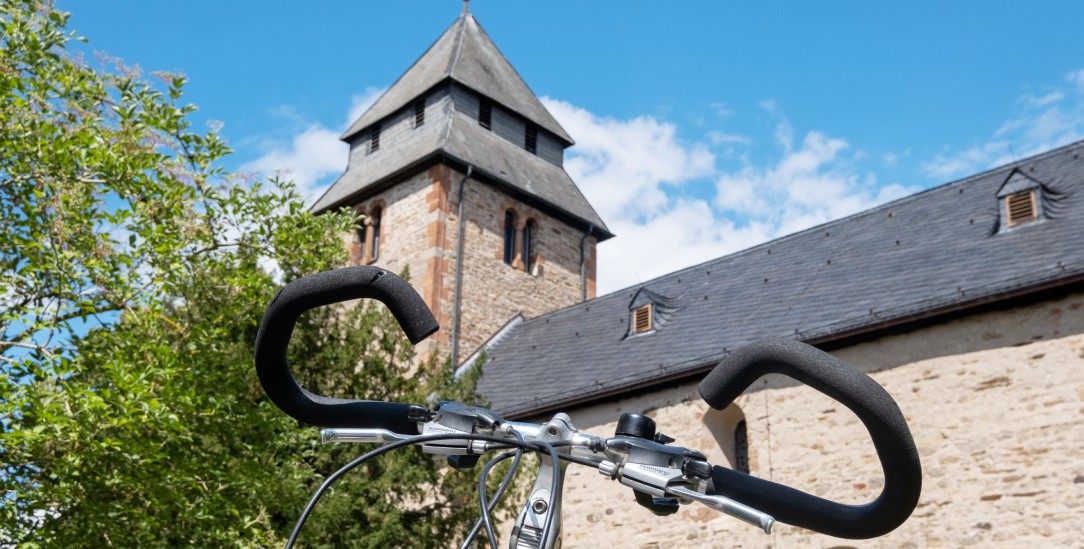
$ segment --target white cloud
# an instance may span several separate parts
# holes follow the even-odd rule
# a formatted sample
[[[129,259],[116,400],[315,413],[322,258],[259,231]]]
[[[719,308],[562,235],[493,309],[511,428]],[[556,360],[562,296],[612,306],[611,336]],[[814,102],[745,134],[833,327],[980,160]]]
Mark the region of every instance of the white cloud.
[[[1067,80],[1072,83],[1076,85],[1078,91],[1084,92],[1084,68],[1077,70],[1072,72],[1067,75]]]
[[[242,166],[242,171],[257,172],[266,175],[282,172],[296,183],[302,195],[307,196],[316,192],[317,183],[330,174],[343,171],[348,153],[348,145],[338,140],[340,133],[314,123],[292,138],[288,144],[272,148],[257,159]]]
[[[1067,74],[1065,78],[1069,85],[1049,92],[1041,96],[1025,95],[1020,98],[1020,111],[1001,125],[987,141],[959,151],[947,151],[937,155],[930,161],[923,164],[922,169],[928,175],[939,178],[949,178],[967,175],[1004,164],[1076,141],[1084,139],[1084,68]]]
[[[951,154],[939,154],[933,160],[922,165],[923,172],[930,176],[942,179],[948,179],[973,173],[985,167],[996,165],[998,159],[1004,157],[1008,148],[1008,143],[1004,141],[993,141]]]
[[[282,173],[296,184],[301,195],[310,203],[320,196],[335,177],[345,169],[348,156],[348,146],[339,139],[343,131],[363,114],[384,92],[383,88],[368,87],[362,94],[353,96],[343,126],[335,128],[329,128],[321,124],[308,122],[296,110],[289,106],[278,107],[270,114],[286,120],[302,129],[287,140],[279,140],[264,144],[264,153],[256,159],[241,166],[241,171],[259,173],[265,176]]]
[[[563,101],[543,97],[544,104],[578,142],[566,159],[565,166],[604,220],[610,219],[652,217],[668,207],[670,200],[664,187],[676,189],[686,182],[713,174],[715,159],[707,145],[702,143],[685,144],[677,138],[677,127],[650,116],[641,116],[627,120],[601,117]]]
[[[715,208],[739,219],[747,219],[749,223],[768,228],[770,237],[780,236],[861,211],[883,202],[904,196],[916,190],[896,184],[880,186],[872,174],[860,175],[855,167],[854,157],[844,156],[850,145],[844,140],[829,137],[819,132],[807,132],[797,149],[792,149],[793,129],[783,120],[784,131],[777,130],[777,143],[783,151],[777,162],[769,166],[747,165],[731,173],[723,173],[716,180]]]
[[[708,137],[713,145],[736,144],[741,144],[746,145],[752,142],[750,138],[744,136],[733,134],[729,134],[718,131],[712,131],[708,133]]]
[[[625,120],[599,116],[566,102],[547,98],[543,103],[578,142],[566,155],[565,167],[616,236],[599,247],[599,293],[606,293],[752,246],[776,237],[861,210],[914,191],[895,184],[878,188],[874,176],[860,176],[853,166],[860,154],[843,155],[848,148],[846,141],[810,131],[794,150],[795,131],[775,104],[767,101],[760,105],[776,118],[775,139],[782,152],[777,161],[766,167],[747,164],[733,172],[721,171],[716,164],[716,148],[749,147],[751,140],[714,130],[707,133],[707,142],[686,142],[678,137],[678,126],[648,115]],[[688,190],[696,183],[715,191],[710,198],[697,197]]]
[[[734,113],[729,107],[726,103],[721,102],[717,102],[710,105],[710,106],[717,116],[724,118],[728,117]]]
[[[1055,91],[1056,92],[1051,92],[1042,96],[1026,96],[1022,99],[1027,103],[1036,107],[1042,107],[1059,101],[1065,98],[1065,94],[1063,92]]]
[[[763,242],[772,237],[772,228],[759,223],[752,223],[739,227],[731,220],[719,216],[706,201],[677,198],[655,216],[644,220],[616,219],[609,223],[610,230],[619,236],[599,246],[599,294],[605,293],[667,274],[681,268],[701,263]]]

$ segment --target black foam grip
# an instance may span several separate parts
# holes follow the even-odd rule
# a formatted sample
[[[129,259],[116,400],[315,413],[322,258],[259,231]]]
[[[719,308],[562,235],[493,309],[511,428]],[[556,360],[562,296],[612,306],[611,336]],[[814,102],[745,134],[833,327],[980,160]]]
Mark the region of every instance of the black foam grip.
[[[892,531],[908,518],[917,504],[921,490],[921,467],[918,453],[902,412],[886,391],[874,380],[857,369],[811,346],[791,340],[766,340],[739,349],[722,361],[699,385],[700,394],[712,408],[723,409],[761,376],[771,373],[783,374],[802,382],[845,405],[857,415],[870,434],[885,476],[885,486],[876,500],[864,505],[847,505],[817,497],[793,488],[720,467],[714,467],[710,489],[712,493],[726,496],[766,512],[782,522],[841,538],[860,539],[876,537]]]
[[[408,404],[332,398],[314,394],[301,387],[290,372],[287,357],[287,347],[297,319],[306,311],[318,307],[359,298],[372,298],[383,302],[391,311],[411,342],[416,344],[439,329],[437,322],[423,300],[409,284],[396,275],[373,266],[357,266],[318,273],[295,280],[284,287],[269,304],[259,328],[255,349],[256,370],[261,384],[273,403],[289,415],[302,422],[323,427],[383,428],[406,434],[417,434],[416,423],[407,419]]]

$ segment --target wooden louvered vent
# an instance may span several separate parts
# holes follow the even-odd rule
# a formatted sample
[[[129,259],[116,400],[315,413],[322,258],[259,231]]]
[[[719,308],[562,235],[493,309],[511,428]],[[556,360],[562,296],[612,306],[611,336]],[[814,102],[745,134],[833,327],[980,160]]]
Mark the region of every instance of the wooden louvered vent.
[[[487,98],[480,98],[479,116],[478,120],[480,126],[486,129],[491,129],[492,111],[492,104]]]
[[[653,327],[652,322],[652,304],[646,304],[634,310],[633,315],[633,334],[639,334],[646,333],[651,331]]]
[[[1008,226],[1012,227],[1033,220],[1037,218],[1037,214],[1035,200],[1035,190],[1030,190],[1025,192],[1009,195],[1005,200],[1005,204]]]
[[[525,142],[525,149],[532,154],[537,154],[537,128],[530,124],[526,125]]]
[[[416,101],[414,105],[414,113],[415,127],[419,127],[425,124],[425,100],[421,99]]]
[[[369,152],[372,153],[377,151],[380,149],[381,127],[379,124],[373,126],[370,135],[370,148]]]

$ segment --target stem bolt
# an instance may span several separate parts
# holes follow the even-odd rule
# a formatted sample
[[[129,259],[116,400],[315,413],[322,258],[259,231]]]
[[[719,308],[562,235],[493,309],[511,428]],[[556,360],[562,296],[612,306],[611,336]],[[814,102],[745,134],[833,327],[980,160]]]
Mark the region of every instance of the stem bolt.
[[[548,505],[545,500],[541,499],[536,499],[532,504],[532,510],[537,514],[541,514],[545,513],[548,509]]]

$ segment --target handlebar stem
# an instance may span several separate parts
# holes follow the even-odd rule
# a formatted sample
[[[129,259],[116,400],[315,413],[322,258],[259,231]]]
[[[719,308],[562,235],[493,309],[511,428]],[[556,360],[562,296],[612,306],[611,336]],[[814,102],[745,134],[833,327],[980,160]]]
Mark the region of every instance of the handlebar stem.
[[[560,547],[562,496],[563,490],[564,472],[568,462],[554,463],[551,457],[546,454],[539,454],[540,468],[529,497],[515,522],[509,546],[516,548],[537,549]],[[534,440],[551,443],[572,443],[578,432],[571,422],[571,418],[563,413],[558,413],[548,423],[537,426]],[[571,448],[562,445],[557,451],[567,453]],[[556,492],[552,491],[553,484],[556,476]],[[545,527],[547,519],[551,522],[549,528]]]

